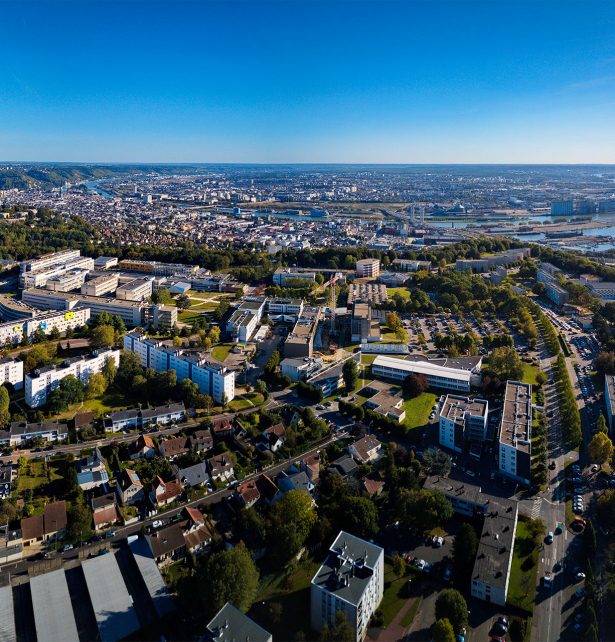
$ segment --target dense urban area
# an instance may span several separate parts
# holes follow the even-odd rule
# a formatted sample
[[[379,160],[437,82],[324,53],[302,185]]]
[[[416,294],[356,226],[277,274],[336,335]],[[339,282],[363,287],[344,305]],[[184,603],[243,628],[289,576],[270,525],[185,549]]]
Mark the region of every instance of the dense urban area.
[[[199,640],[214,642],[329,641],[539,642],[611,639],[615,593],[615,481],[613,436],[615,423],[615,169],[604,166],[123,166],[4,164],[0,174],[0,640],[36,641]]]

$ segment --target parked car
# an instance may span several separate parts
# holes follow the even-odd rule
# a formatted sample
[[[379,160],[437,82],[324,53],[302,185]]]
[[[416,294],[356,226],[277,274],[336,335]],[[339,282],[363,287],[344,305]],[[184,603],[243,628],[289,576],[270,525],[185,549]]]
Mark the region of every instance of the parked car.
[[[69,551],[72,550],[73,550],[74,546],[71,544],[67,544],[62,548],[62,552],[64,553]]]
[[[554,535],[552,531],[549,531],[545,540],[547,544],[552,544],[554,539]]]
[[[163,522],[160,520],[155,520],[152,524],[152,528],[157,529],[157,528],[161,528],[163,526]]]

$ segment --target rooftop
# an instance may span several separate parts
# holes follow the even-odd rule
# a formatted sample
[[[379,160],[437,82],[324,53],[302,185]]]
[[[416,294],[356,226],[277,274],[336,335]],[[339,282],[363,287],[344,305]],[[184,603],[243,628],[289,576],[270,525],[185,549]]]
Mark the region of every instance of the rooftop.
[[[530,384],[512,381],[507,381],[504,400],[499,440],[503,443],[526,452],[530,452],[531,448],[532,404],[532,393]]]

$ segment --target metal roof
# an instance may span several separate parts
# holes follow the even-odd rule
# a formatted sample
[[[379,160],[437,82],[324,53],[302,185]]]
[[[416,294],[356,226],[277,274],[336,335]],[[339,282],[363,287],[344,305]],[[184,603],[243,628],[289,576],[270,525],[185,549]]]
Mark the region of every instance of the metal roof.
[[[12,587],[8,584],[4,586],[0,586],[0,642],[13,642],[17,639],[15,625],[13,599]]]
[[[115,642],[126,637],[141,627],[133,606],[133,600],[127,590],[118,564],[115,555],[111,552],[82,562],[82,567],[100,635],[101,642]]]
[[[153,603],[156,611],[159,617],[163,617],[175,610],[175,605],[171,596],[166,586],[156,563],[152,556],[146,541],[140,537],[138,540],[131,542],[130,547],[132,553]]]
[[[470,371],[446,367],[423,362],[417,362],[386,356],[377,356],[371,367],[381,367],[404,371],[411,373],[417,373],[429,376],[439,377],[469,382],[471,377]]]
[[[79,642],[79,637],[64,570],[59,569],[51,572],[32,577],[30,581],[30,585],[36,632],[38,640],[44,640],[48,642]]]

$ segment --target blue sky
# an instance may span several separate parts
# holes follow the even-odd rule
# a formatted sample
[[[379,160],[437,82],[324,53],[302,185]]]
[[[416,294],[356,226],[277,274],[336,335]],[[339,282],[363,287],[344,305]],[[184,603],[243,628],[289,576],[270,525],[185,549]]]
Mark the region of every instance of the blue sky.
[[[615,162],[615,2],[611,0],[572,1],[562,0],[359,0],[183,1],[0,0],[0,158],[14,160],[189,162],[333,162],[434,163],[495,162]]]

